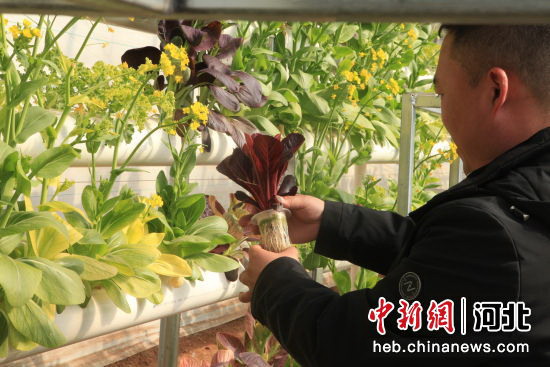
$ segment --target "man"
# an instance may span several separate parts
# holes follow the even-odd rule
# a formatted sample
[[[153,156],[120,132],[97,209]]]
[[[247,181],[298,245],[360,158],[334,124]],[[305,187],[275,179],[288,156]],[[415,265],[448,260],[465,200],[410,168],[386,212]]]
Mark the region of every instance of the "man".
[[[346,204],[326,202],[307,196],[286,197],[280,201],[293,212],[288,224],[293,243],[317,240],[315,251],[331,258],[347,260],[385,275],[374,288],[351,292],[341,296],[311,280],[296,260],[295,248],[276,255],[254,246],[250,249],[250,263],[240,279],[251,291],[241,294],[242,302],[252,301],[252,315],[270,328],[281,343],[302,366],[391,366],[404,364],[430,366],[550,366],[550,173],[550,26],[442,26],[446,32],[434,81],[441,98],[443,122],[456,144],[468,176],[463,182],[436,196],[424,206],[405,217]]]

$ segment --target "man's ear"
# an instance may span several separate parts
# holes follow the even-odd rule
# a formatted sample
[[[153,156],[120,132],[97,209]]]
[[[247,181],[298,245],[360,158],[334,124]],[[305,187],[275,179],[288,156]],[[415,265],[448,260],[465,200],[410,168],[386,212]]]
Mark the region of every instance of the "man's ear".
[[[509,86],[509,77],[506,71],[499,67],[493,67],[487,72],[488,78],[489,86],[491,90],[492,104],[492,110],[493,114],[497,112],[504,104],[508,98]]]

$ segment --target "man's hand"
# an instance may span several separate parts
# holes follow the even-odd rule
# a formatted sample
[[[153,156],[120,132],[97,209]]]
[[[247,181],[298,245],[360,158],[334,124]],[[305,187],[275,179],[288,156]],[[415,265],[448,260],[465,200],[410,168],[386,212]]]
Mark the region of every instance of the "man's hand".
[[[239,276],[239,280],[249,288],[249,291],[239,293],[239,301],[246,303],[251,301],[252,294],[257,280],[260,274],[267,265],[274,260],[281,257],[290,257],[298,260],[298,251],[295,247],[291,247],[279,253],[272,252],[262,249],[258,244],[250,247],[249,252],[248,250],[249,261],[245,271]]]
[[[290,210],[292,215],[287,218],[290,238],[291,242],[297,244],[305,243],[315,240],[318,235],[322,214],[324,210],[325,202],[312,196],[304,195],[277,197],[280,202],[282,203],[283,207]]]

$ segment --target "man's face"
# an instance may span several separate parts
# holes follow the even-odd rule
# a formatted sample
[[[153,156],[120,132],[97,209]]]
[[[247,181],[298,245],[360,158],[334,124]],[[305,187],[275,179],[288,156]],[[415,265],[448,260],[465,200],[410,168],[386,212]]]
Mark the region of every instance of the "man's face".
[[[464,163],[465,169],[468,173],[467,169],[470,155],[475,154],[475,149],[476,135],[479,135],[480,119],[483,117],[480,108],[480,87],[473,87],[470,83],[469,76],[464,68],[452,55],[452,35],[447,35],[443,42],[440,54],[434,82],[436,91],[441,97],[442,120],[458,148],[458,152]]]

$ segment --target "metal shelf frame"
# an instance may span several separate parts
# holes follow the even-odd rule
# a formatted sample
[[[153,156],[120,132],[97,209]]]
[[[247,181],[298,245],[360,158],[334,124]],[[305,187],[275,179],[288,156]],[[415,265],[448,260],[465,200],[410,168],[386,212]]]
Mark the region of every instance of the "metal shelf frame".
[[[228,19],[273,20],[356,21],[411,22],[489,23],[547,23],[550,19],[550,2],[541,0],[379,0],[231,0],[76,0],[0,0],[0,12],[17,13],[64,14],[68,15],[134,17],[185,19]]]

